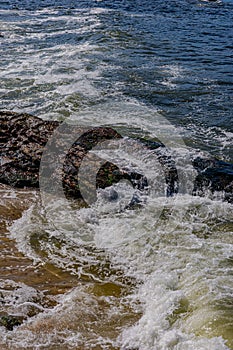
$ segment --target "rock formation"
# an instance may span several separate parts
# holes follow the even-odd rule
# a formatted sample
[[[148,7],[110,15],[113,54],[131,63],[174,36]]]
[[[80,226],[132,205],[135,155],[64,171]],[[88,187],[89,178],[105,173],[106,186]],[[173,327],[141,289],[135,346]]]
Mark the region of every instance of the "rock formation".
[[[228,163],[214,158],[206,159],[196,158],[193,163],[195,169],[197,170],[198,174],[195,180],[193,194],[195,195],[204,196],[207,190],[213,194],[217,192],[222,192],[223,196],[223,199],[233,204],[233,164]]]
[[[43,187],[49,192],[56,192],[61,182],[66,197],[81,198],[80,185],[78,179],[78,175],[81,163],[90,150],[101,142],[108,140],[120,139],[121,135],[110,127],[101,127],[86,129],[56,121],[46,121],[28,114],[20,114],[12,112],[0,112],[1,125],[0,132],[1,155],[0,176],[0,182],[17,187],[39,187],[39,175],[43,177]],[[233,165],[216,159],[206,159],[196,158],[193,164],[198,173],[194,183],[193,194],[204,196],[207,190],[213,193],[223,191],[225,200],[233,203]],[[147,189],[148,183],[144,175],[130,169],[120,168],[115,164],[107,161],[101,163],[94,157],[89,159],[87,173],[94,172],[97,168],[96,183],[91,183],[87,176],[85,188],[94,193],[96,188],[105,188],[123,179],[129,180],[133,187],[142,191]],[[167,196],[171,196],[179,191],[179,180],[174,161],[160,150],[165,146],[161,143],[139,139],[137,142],[144,147],[154,151],[163,169],[165,175]]]
[[[48,183],[47,190],[50,192],[56,192],[57,186],[62,181],[65,195],[69,197],[80,198],[81,196],[78,180],[78,173],[81,162],[87,153],[100,142],[121,138],[121,135],[111,128],[107,127],[102,127],[87,129],[78,128],[75,126],[66,125],[62,128],[58,127],[62,124],[56,121],[45,121],[32,115],[9,112],[0,112],[1,124],[0,135],[1,153],[0,182],[17,187],[39,187],[39,169],[44,180],[44,186],[46,189],[46,179]],[[107,161],[99,167],[96,163],[99,160],[94,159],[88,163],[94,170],[99,168],[96,179],[96,186],[99,188],[104,188],[123,179],[129,180],[135,188],[144,189],[147,185],[146,179],[143,175],[133,171],[123,169],[119,169],[116,165]],[[67,151],[63,159],[63,153],[72,138],[75,140]],[[46,153],[42,166],[40,169],[42,155]],[[86,185],[92,190],[92,183]],[[54,137],[48,142],[52,135]]]

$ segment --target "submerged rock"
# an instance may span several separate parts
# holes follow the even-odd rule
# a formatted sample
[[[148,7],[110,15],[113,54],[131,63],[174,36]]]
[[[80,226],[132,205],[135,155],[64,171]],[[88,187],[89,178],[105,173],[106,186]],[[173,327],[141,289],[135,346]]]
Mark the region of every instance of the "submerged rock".
[[[46,295],[44,291],[40,291],[21,282],[16,282],[12,280],[8,279],[0,279],[0,326],[4,326],[8,330],[13,330],[14,327],[22,324],[26,320],[36,315],[54,307],[57,303],[51,296]]]
[[[233,203],[233,164],[218,160],[214,158],[208,159],[202,159],[198,157],[194,160],[193,164],[195,169],[197,170],[198,174],[195,180],[194,187],[194,195],[198,195],[203,196],[208,191],[212,192],[210,193],[222,192],[224,199],[229,202]]]
[[[0,326],[4,326],[7,330],[12,331],[15,326],[18,326],[22,324],[25,319],[26,318],[22,316],[8,315],[3,315],[1,316],[0,317]]]

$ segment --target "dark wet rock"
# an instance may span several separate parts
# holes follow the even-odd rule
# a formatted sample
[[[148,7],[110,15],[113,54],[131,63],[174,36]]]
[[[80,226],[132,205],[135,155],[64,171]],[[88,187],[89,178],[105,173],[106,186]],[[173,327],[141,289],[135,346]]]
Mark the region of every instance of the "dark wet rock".
[[[196,158],[193,163],[195,169],[197,170],[198,174],[195,180],[194,187],[194,195],[204,196],[208,189],[212,193],[219,192],[223,192],[224,199],[232,203],[233,203],[233,164],[228,163],[214,158],[210,159],[206,159]]]
[[[62,124],[56,121],[45,121],[31,115],[8,112],[0,112],[1,124],[0,134],[1,154],[0,182],[17,187],[39,187],[39,174],[43,179],[43,189],[56,193],[61,181],[66,196],[78,198],[81,197],[78,178],[79,169],[83,159],[91,149],[103,141],[121,138],[121,135],[111,128],[107,127],[101,127],[89,129],[80,128],[75,125]],[[130,181],[134,187],[141,189],[148,184],[145,177],[141,174],[124,169],[120,169],[114,164],[109,162],[99,163],[99,160],[94,157],[89,159],[87,171],[89,173],[97,171],[96,182],[97,188],[104,188],[118,182],[122,179],[126,179]],[[93,184],[88,182],[88,177],[86,187],[93,193]],[[43,155],[43,165],[40,164]]]
[[[158,159],[163,169],[167,188],[166,187],[166,192],[168,197],[173,196],[173,195],[178,193],[179,189],[179,184],[178,173],[176,167],[175,162],[172,158],[172,157],[167,154],[164,154],[162,151],[161,154],[158,154]]]
[[[100,191],[102,198],[103,198],[107,201],[112,202],[117,201],[119,197],[118,192],[113,188],[108,189],[110,190],[102,190]]]
[[[55,300],[47,295],[43,292],[38,290],[23,283],[19,282],[15,282],[12,280],[8,280],[0,279],[0,326],[5,326],[9,330],[13,330],[14,327],[20,325],[23,321],[28,319],[46,310],[53,308],[57,304]]]
[[[194,182],[193,195],[205,196],[208,193],[216,194],[222,192],[222,199],[227,201],[233,204],[233,164],[222,161],[215,158],[203,158],[197,157],[193,162],[193,167],[197,170],[197,174],[196,178]],[[165,145],[158,142],[148,141],[142,141],[148,149],[157,151],[157,156],[161,166],[162,166],[165,176],[167,187],[167,196],[171,196],[179,192],[179,181],[178,174],[175,163],[174,159],[171,158],[167,152],[163,153]]]
[[[14,327],[21,325],[25,319],[26,318],[22,316],[8,315],[0,315],[0,326],[4,326],[7,330],[12,331],[13,331]]]
[[[175,162],[169,154],[164,144],[158,141],[144,139],[142,138],[138,138],[137,140],[149,150],[154,152],[154,153],[157,158],[158,162],[159,162],[164,174],[166,185],[166,193],[167,197],[170,197],[178,193],[179,189],[179,184],[178,173],[176,167]]]
[[[139,141],[149,149],[153,150],[157,149],[161,147],[165,147],[166,146],[162,143],[158,141],[150,140],[143,138],[137,138],[138,142]]]
[[[1,156],[0,182],[17,187],[39,187],[39,172],[38,172],[43,149],[54,130],[59,125],[58,122],[47,122],[33,116],[25,114],[20,114],[9,112],[0,112],[1,124],[0,134]]]
[[[74,198],[81,198],[80,183],[80,167],[83,162],[84,158],[88,156],[88,160],[85,170],[82,174],[82,194],[89,198],[89,203],[96,200],[96,188],[105,188],[124,179],[130,181],[135,190],[144,191],[148,190],[148,181],[144,175],[129,168],[120,168],[115,164],[100,159],[88,152],[102,142],[122,138],[118,132],[109,127],[99,127],[86,129],[73,125],[56,121],[46,121],[28,114],[20,114],[12,112],[0,112],[1,126],[0,131],[1,159],[0,172],[0,182],[17,187],[41,187],[39,181],[43,178],[43,189],[51,193],[58,193],[59,188],[62,187],[66,196]],[[233,203],[233,165],[216,159],[206,159],[196,158],[193,164],[198,174],[195,180],[193,194],[203,196],[209,189],[212,193],[223,191],[225,200]],[[169,154],[165,146],[160,141],[146,140],[141,138],[136,140],[135,152],[137,152],[137,144],[144,147],[155,154],[163,170],[166,184],[166,196],[172,196],[179,192],[179,180],[175,162]],[[132,199],[132,208],[138,202]],[[94,173],[95,179],[89,175]]]
[[[144,203],[142,198],[141,197],[138,193],[134,193],[129,203],[124,209],[130,210],[140,208],[142,207]]]

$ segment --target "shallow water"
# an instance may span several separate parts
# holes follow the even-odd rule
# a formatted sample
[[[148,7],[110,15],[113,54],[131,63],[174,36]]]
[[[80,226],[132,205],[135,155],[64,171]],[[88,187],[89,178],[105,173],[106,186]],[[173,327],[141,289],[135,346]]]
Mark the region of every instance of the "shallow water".
[[[76,2],[60,0],[55,5],[50,1],[2,1],[0,6],[1,34],[0,109],[31,113],[46,119],[64,120],[86,126],[110,125],[124,136],[123,142],[100,144],[90,153],[146,174],[150,187],[147,194],[138,193],[125,181],[113,187],[119,196],[113,201],[109,191],[97,191],[97,201],[89,206],[79,202],[69,202],[62,196],[54,198],[41,191],[13,190],[6,186],[1,187],[1,245],[2,251],[0,285],[1,312],[25,317],[24,323],[11,331],[1,326],[1,349],[52,349],[192,350],[233,349],[232,270],[233,216],[232,205],[223,201],[223,193],[213,195],[207,192],[204,198],[191,196],[196,173],[191,164],[195,157],[212,155],[232,163],[233,128],[232,117],[232,77],[233,2],[229,0],[212,2],[202,1],[156,1],[149,5],[136,1],[84,1]],[[135,145],[128,136],[158,139],[166,145],[178,171],[179,191],[177,196],[166,198],[164,173],[155,154]],[[125,209],[134,196],[139,196],[144,204],[132,210]],[[80,171],[80,179],[85,181],[87,157]]]

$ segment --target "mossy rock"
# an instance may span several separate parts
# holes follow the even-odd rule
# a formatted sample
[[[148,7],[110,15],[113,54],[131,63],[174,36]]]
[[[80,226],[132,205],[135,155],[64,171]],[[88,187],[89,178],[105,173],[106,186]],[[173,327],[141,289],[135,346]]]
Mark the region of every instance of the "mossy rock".
[[[7,315],[4,315],[0,316],[0,326],[4,326],[7,330],[12,331],[14,327],[21,325],[25,319],[25,317],[21,316]]]

